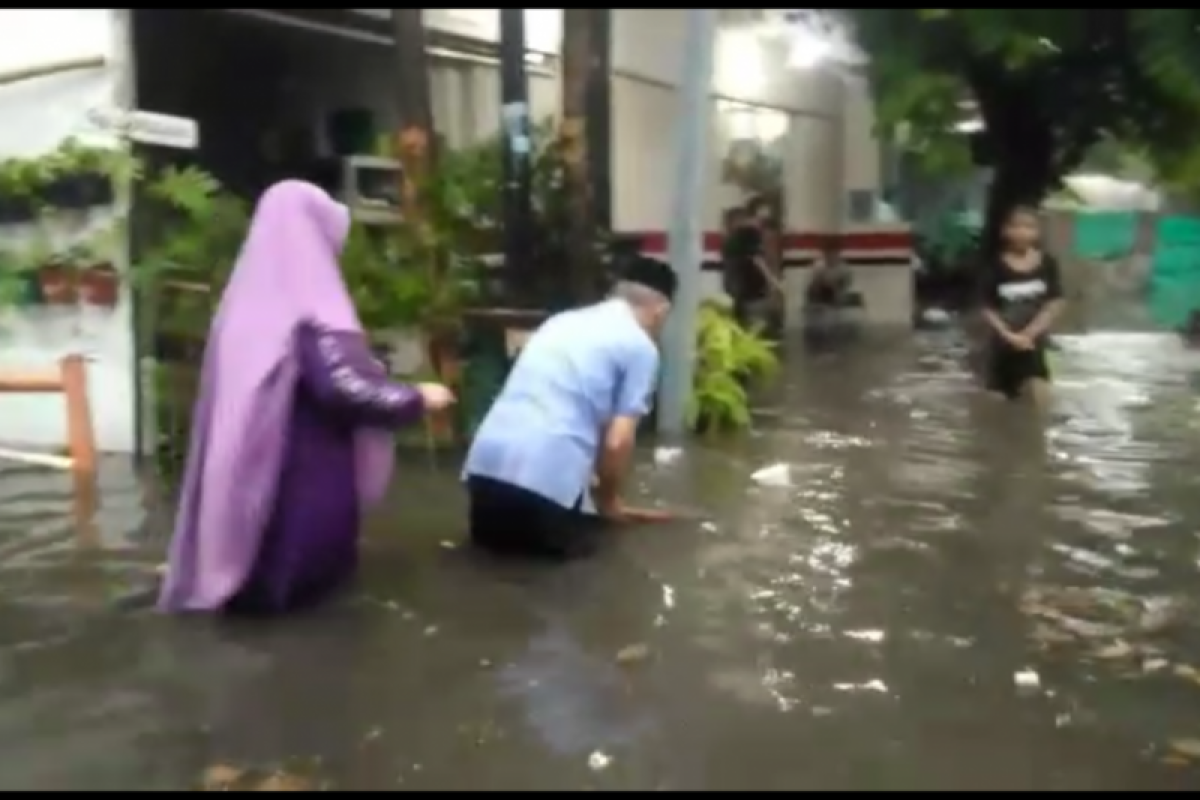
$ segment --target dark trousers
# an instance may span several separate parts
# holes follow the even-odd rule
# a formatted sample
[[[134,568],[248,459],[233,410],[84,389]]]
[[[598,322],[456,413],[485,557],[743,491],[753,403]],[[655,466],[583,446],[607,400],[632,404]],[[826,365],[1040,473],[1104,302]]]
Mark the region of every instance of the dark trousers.
[[[601,517],[583,512],[578,502],[574,508],[563,507],[535,493],[514,485],[485,477],[472,476],[467,479],[470,533],[473,544],[494,554],[560,560],[566,560],[588,555],[595,551],[603,539],[606,522]]]
[[[988,388],[1002,394],[1010,399],[1016,399],[1029,381],[1035,379],[1050,380],[1050,373],[1044,344],[1040,344],[1032,350],[1026,351],[1015,350],[1003,342],[993,342],[989,356],[988,379]]]

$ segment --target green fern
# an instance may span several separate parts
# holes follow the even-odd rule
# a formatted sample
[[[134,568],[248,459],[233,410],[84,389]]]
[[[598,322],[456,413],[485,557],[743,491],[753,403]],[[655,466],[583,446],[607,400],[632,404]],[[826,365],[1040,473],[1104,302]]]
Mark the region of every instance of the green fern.
[[[763,337],[758,329],[748,329],[738,324],[724,303],[706,301],[701,306],[698,320],[695,377],[685,416],[688,425],[694,429],[702,425],[710,432],[748,429],[752,420],[748,389],[767,380],[777,373],[779,362],[773,345]]]

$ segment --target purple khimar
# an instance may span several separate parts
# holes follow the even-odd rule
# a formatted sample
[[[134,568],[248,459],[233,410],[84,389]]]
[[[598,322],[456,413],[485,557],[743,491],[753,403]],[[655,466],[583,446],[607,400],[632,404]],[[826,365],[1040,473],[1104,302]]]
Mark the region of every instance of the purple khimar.
[[[341,275],[338,257],[350,230],[349,211],[313,184],[291,180],[272,185],[261,197],[237,263],[223,294],[207,342],[187,464],[160,606],[166,612],[219,610],[238,592],[251,573],[273,511],[299,375],[292,342],[298,326],[307,321],[336,331],[363,331]],[[356,477],[361,503],[368,504],[381,497],[391,477],[394,440],[388,431],[362,429],[356,438]]]

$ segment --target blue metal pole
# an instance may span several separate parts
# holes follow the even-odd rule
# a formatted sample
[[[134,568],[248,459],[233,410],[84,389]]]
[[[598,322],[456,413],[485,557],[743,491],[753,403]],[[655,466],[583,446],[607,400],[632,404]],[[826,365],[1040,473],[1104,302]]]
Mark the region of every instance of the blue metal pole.
[[[663,365],[657,412],[658,432],[669,435],[685,433],[685,414],[693,383],[696,333],[700,294],[701,263],[703,259],[702,238],[702,219],[711,111],[711,86],[718,13],[716,9],[689,9],[682,72],[679,85],[680,109],[676,125],[677,155],[672,218],[668,233],[670,263],[679,279],[674,308],[663,339]]]

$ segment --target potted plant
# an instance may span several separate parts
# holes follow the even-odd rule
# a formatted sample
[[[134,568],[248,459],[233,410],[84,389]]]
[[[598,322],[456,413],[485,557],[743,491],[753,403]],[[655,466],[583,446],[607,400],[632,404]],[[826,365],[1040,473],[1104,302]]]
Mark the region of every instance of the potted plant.
[[[730,303],[720,299],[708,299],[701,304],[698,320],[694,382],[686,413],[687,425],[698,432],[711,433],[743,429],[751,425],[749,392],[757,385],[774,375],[778,368],[778,360],[773,344],[758,331],[742,327],[733,316]]]
[[[67,210],[79,210],[111,204],[113,200],[113,181],[122,166],[130,157],[118,150],[87,147],[72,138],[68,138],[52,153],[47,156],[40,195],[45,204],[53,208]]]
[[[27,222],[37,217],[37,210],[31,194],[35,184],[34,175],[27,160],[10,158],[0,161],[0,224],[10,224]]]
[[[111,263],[103,262],[91,264],[82,269],[79,275],[79,285],[82,302],[86,305],[111,309],[116,306],[119,296],[119,280],[117,272]]]
[[[78,300],[78,273],[74,265],[63,259],[57,258],[39,267],[37,274],[40,296],[42,303],[49,306],[56,306],[75,305]]]

